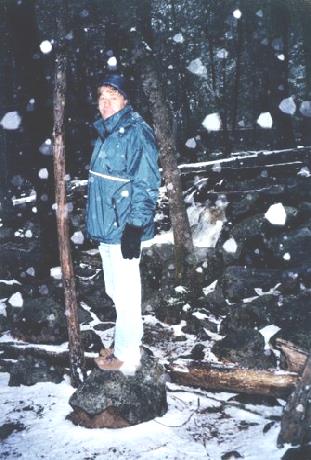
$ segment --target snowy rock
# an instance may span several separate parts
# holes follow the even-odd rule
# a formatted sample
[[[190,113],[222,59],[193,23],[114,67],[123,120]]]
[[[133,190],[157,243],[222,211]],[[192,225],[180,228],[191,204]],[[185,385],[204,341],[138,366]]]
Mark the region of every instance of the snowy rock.
[[[64,306],[57,302],[51,297],[46,296],[28,299],[26,297],[22,307],[16,308],[8,306],[7,309],[8,317],[11,324],[12,335],[17,338],[30,342],[40,344],[61,344],[67,340],[67,330],[66,319],[64,310]],[[79,306],[78,311],[79,323],[83,324],[91,321],[91,314]]]
[[[272,224],[275,225],[285,225],[286,219],[286,212],[284,207],[282,203],[276,203],[272,205],[271,205],[268,210],[265,214],[265,218]]]
[[[10,130],[14,130],[18,129],[21,123],[21,118],[18,112],[14,111],[16,112],[7,112],[3,117],[0,122],[0,125],[5,129]]]
[[[52,365],[43,359],[34,358],[29,356],[25,359],[22,359],[13,364],[10,370],[10,375],[9,386],[15,386],[26,385],[28,386],[36,384],[38,382],[49,382],[60,383],[63,379],[64,369],[57,365],[50,366]]]
[[[75,424],[92,428],[101,428],[105,427],[118,428],[139,424],[165,414],[168,410],[166,391],[166,375],[164,370],[151,355],[144,350],[141,365],[134,375],[125,375],[120,371],[103,371],[96,368],[72,396],[69,401],[74,411],[66,417]]]
[[[272,128],[273,122],[270,112],[261,112],[257,120],[258,125],[263,128]]]
[[[230,331],[230,333],[224,338],[216,342],[212,349],[212,351],[218,358],[228,360],[234,363],[238,363],[242,366],[251,369],[266,369],[272,367],[275,363],[275,362],[272,356],[265,356],[264,352],[265,348],[264,338],[262,336],[259,332],[253,329],[240,329]]]
[[[278,107],[284,113],[292,115],[296,112],[296,107],[297,109],[293,96],[286,98],[281,101]]]
[[[300,106],[299,110],[302,115],[307,117],[311,117],[311,101],[302,101],[301,105]]]
[[[285,55],[283,54],[278,54],[277,57],[279,60],[284,61],[285,61]]]
[[[237,302],[253,296],[258,292],[268,292],[276,286],[281,280],[281,284],[277,288],[280,292],[285,289],[292,290],[296,289],[298,284],[298,279],[293,279],[290,274],[290,271],[275,269],[261,269],[235,266],[231,266],[226,268],[222,275],[218,281],[218,285],[222,292],[225,298],[232,302]]]
[[[173,37],[173,41],[175,41],[177,43],[182,43],[184,42],[184,38],[182,34],[180,33],[176,34]]]
[[[192,60],[188,66],[187,67],[188,70],[192,73],[198,76],[205,77],[207,76],[207,69],[205,65],[204,66],[200,58],[195,58],[197,59]]]
[[[220,114],[217,112],[213,113],[211,113],[206,116],[202,122],[202,125],[209,131],[219,131],[221,127],[221,121]]]

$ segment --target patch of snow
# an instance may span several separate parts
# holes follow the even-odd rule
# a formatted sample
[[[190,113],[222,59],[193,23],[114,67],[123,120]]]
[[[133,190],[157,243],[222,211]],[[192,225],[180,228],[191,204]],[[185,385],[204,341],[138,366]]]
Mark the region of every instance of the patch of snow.
[[[184,38],[182,34],[180,33],[178,33],[173,36],[173,40],[177,43],[182,43],[184,42]]]
[[[229,253],[235,253],[237,249],[238,245],[237,244],[233,237],[232,237],[225,241],[225,243],[223,245],[224,250]]]
[[[278,106],[280,110],[284,113],[292,115],[295,113],[297,108],[293,96],[290,96],[290,97],[283,99]]]
[[[81,245],[84,243],[84,236],[82,232],[83,231],[76,231],[71,237],[71,242],[72,240],[74,244]]]
[[[282,203],[274,203],[274,204],[270,206],[268,210],[265,214],[264,216],[271,224],[276,225],[285,225],[286,219],[286,212],[284,207]]]
[[[56,266],[58,267],[54,267],[50,269],[50,276],[55,279],[60,280],[62,279],[62,271],[60,266]]]
[[[298,172],[297,175],[299,175],[303,177],[310,177],[311,175],[309,168],[306,166],[302,167]]]
[[[261,112],[257,120],[257,124],[261,127],[266,129],[271,128],[272,128],[273,122],[270,112]]]
[[[14,130],[18,129],[21,123],[21,118],[18,112],[14,111],[10,112],[7,112],[2,118],[0,122],[0,125],[4,128],[2,129],[10,130]]]
[[[225,59],[227,58],[229,54],[227,50],[224,48],[222,48],[218,50],[216,54],[216,57],[220,59]]]
[[[22,294],[19,292],[17,292],[12,295],[11,296],[8,300],[9,303],[14,307],[22,307],[24,302],[23,299]]]
[[[258,330],[260,331],[257,331],[264,337],[265,343],[265,350],[270,349],[269,343],[271,338],[281,330],[281,329],[279,326],[275,325],[268,325]]]
[[[48,170],[47,168],[41,168],[38,173],[39,178],[42,179],[48,179],[49,175]]]
[[[191,314],[200,320],[203,320],[208,318],[208,315],[206,314],[204,314],[200,312],[195,312]]]
[[[239,9],[235,9],[232,14],[233,14],[233,17],[237,19],[240,19],[242,15],[242,13]]]
[[[300,105],[299,110],[302,115],[307,117],[311,117],[311,101],[302,101]]]
[[[218,280],[216,280],[211,283],[211,284],[206,287],[202,289],[203,292],[206,296],[209,293],[213,292],[215,290]]]
[[[188,292],[188,289],[184,286],[180,286],[182,285],[175,287],[174,290],[178,293],[184,293]]]
[[[30,276],[34,277],[35,275],[35,271],[34,267],[30,267],[26,269],[26,273]]]
[[[263,291],[262,288],[254,288],[254,291],[260,296],[268,294],[273,294],[278,292],[277,289],[281,284],[282,283],[277,283],[276,285],[269,290],[267,291]]]
[[[207,75],[207,69],[205,65],[204,66],[200,58],[195,58],[197,59],[192,60],[188,66],[187,67],[188,70],[192,73],[198,76],[202,77],[206,77]]]
[[[5,303],[0,301],[0,315],[5,316],[6,318],[7,314],[6,309],[6,305]]]
[[[52,140],[49,138],[47,138],[41,145],[39,148],[39,151],[42,155],[47,156],[51,156],[53,153],[53,149]]]
[[[118,64],[117,59],[115,56],[111,56],[107,61],[107,63],[109,70],[116,70]]]
[[[221,120],[220,116],[218,112],[214,112],[207,115],[202,122],[202,125],[209,131],[219,131],[221,127]]]
[[[49,40],[45,40],[41,42],[39,46],[42,53],[45,54],[49,54],[52,50],[52,44]]]
[[[186,147],[194,149],[196,147],[196,143],[195,138],[190,138],[186,141],[185,145]]]
[[[20,285],[22,284],[18,281],[14,279],[10,280],[8,280],[0,279],[0,283],[2,283],[8,285],[18,284]]]

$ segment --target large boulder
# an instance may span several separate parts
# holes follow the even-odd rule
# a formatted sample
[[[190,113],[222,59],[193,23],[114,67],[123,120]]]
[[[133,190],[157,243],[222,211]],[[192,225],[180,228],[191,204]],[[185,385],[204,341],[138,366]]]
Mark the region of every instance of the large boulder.
[[[48,381],[56,383],[60,383],[63,379],[64,370],[60,366],[56,365],[51,366],[48,362],[43,359],[36,358],[29,356],[14,363],[10,369],[10,373],[9,386],[13,386],[26,385],[28,386],[33,385],[38,382],[46,382]]]
[[[25,298],[22,307],[13,307],[9,305],[7,308],[8,317],[11,324],[12,335],[20,339],[34,343],[51,344],[60,344],[67,340],[67,326],[65,312],[65,307],[51,298],[44,296],[32,299]],[[88,324],[91,320],[91,314],[79,306],[78,311],[79,320],[80,324]]]
[[[265,352],[265,344],[263,336],[256,330],[243,329],[239,329],[231,332],[225,337],[214,344],[212,351],[216,356],[223,360],[229,360],[230,362],[237,363],[242,367],[260,369],[265,369],[274,367],[276,363],[273,354]]]
[[[219,280],[218,285],[222,292],[225,298],[232,302],[238,302],[243,299],[254,296],[260,292],[267,292],[274,288],[283,293],[298,292],[300,282],[309,282],[310,273],[308,267],[294,268],[290,270],[266,269],[260,269],[235,266],[231,266],[226,269]]]
[[[266,240],[266,244],[270,251],[275,263],[274,265],[280,267],[295,267],[301,265],[311,264],[311,222],[310,225],[306,224],[296,229],[268,239]]]
[[[159,365],[155,359],[144,351],[142,358],[142,365],[133,376],[124,375],[121,371],[103,371],[99,369],[93,370],[86,380],[68,400],[74,411],[66,417],[75,424],[85,426],[89,428],[100,428],[104,427],[117,428],[138,424],[163,415],[167,412],[166,377],[163,367]]]

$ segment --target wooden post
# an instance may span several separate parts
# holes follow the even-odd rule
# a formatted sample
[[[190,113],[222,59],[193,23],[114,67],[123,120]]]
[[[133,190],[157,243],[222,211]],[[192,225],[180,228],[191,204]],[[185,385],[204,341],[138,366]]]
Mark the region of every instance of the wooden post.
[[[56,55],[54,90],[53,100],[54,110],[53,145],[53,159],[55,186],[56,204],[56,214],[60,259],[64,289],[65,301],[65,312],[67,323],[69,342],[70,372],[71,376],[71,384],[76,387],[82,382],[85,375],[84,364],[84,356],[80,337],[80,333],[77,309],[78,309],[74,274],[70,249],[68,215],[66,200],[65,175],[65,164],[64,123],[65,98],[66,86],[66,66],[67,62],[64,43],[65,30],[64,21],[65,14],[63,2],[59,2],[56,21],[57,23],[57,33],[58,45]]]

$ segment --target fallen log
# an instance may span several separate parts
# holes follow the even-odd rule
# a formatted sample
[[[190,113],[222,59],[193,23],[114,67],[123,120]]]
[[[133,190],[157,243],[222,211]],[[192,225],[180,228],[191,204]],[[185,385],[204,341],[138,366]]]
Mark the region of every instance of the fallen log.
[[[286,365],[286,369],[291,372],[295,372],[299,374],[303,372],[308,356],[308,352],[300,348],[293,343],[280,338],[276,338],[275,345],[277,349],[281,350],[282,353],[285,360]]]
[[[168,366],[168,372],[172,382],[188,386],[198,387],[210,391],[227,391],[231,392],[262,395],[266,395],[278,397],[287,397],[293,390],[298,379],[298,374],[285,371],[276,371],[245,369],[234,367],[227,367],[214,364],[204,363],[192,363],[184,368],[173,364]]]

